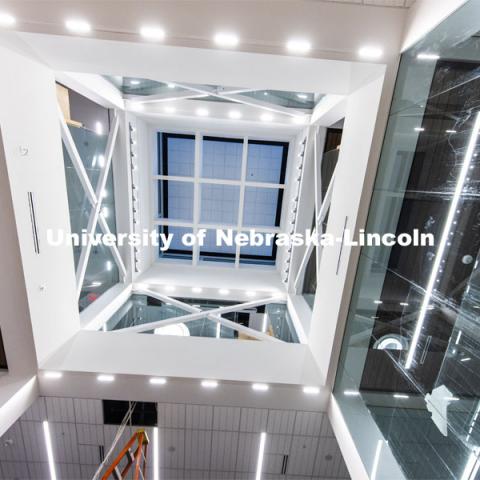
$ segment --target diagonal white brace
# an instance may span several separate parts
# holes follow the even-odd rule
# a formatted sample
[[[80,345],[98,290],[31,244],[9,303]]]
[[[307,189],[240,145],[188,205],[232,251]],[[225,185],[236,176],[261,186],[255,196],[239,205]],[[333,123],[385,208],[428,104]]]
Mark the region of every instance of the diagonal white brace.
[[[253,338],[260,340],[279,342],[283,341],[276,338],[248,327],[241,325],[221,317],[220,313],[226,313],[270,303],[284,303],[286,300],[276,297],[266,298],[221,308],[208,311],[202,311],[201,309],[177,300],[149,289],[141,288],[135,288],[132,293],[151,296],[157,299],[173,305],[192,313],[191,314],[166,320],[159,321],[119,330],[119,332],[145,331],[164,326],[207,317],[212,320],[234,330],[245,334]]]

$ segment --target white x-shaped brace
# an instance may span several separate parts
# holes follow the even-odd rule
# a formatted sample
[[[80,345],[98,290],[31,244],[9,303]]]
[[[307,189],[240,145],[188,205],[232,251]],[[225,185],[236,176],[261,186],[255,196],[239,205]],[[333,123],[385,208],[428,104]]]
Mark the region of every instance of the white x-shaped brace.
[[[206,311],[146,288],[135,287],[132,293],[150,296],[157,299],[175,306],[188,312],[189,314],[134,326],[116,330],[116,332],[135,333],[147,331],[173,324],[183,323],[207,317],[209,319],[231,329],[247,335],[258,340],[262,340],[276,342],[283,342],[283,341],[267,334],[242,325],[222,317],[221,314],[238,311],[254,307],[271,303],[285,303],[284,299],[277,297],[271,297],[214,309]]]
[[[82,247],[82,249],[76,273],[77,289],[77,298],[80,297],[82,287],[92,246],[92,240],[98,223],[104,234],[111,234],[109,227],[103,215],[100,214],[102,203],[103,193],[107,181],[119,128],[119,118],[116,114],[108,137],[105,155],[105,163],[101,171],[97,185],[96,190],[94,190],[86,172],[85,168],[64,117],[59,106],[58,112],[60,123],[62,139],[88,200],[92,207],[87,226],[88,243]],[[115,244],[110,247],[114,260],[118,267],[122,281],[125,281],[126,275],[126,269],[117,246]]]

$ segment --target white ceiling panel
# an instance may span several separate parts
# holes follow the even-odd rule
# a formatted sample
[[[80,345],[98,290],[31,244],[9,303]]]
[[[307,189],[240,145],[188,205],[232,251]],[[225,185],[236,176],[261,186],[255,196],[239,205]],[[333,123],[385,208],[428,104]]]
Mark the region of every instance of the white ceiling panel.
[[[208,470],[210,465],[210,461],[212,441],[212,430],[186,430],[185,437],[185,469],[195,469]]]
[[[103,422],[102,402],[100,400],[90,399],[74,399],[74,407],[76,419],[76,423],[95,424],[102,424]]]
[[[323,413],[317,412],[297,412],[294,431],[294,435],[298,435],[319,436],[322,430],[322,424],[324,416],[327,417]]]
[[[318,444],[318,438],[314,437],[298,436],[294,436],[292,440],[292,444],[289,457],[287,473],[293,475],[312,475],[315,462]]]
[[[268,415],[268,410],[264,409],[246,408],[242,408],[241,412],[240,427],[240,432],[261,432],[266,430]]]
[[[75,418],[73,399],[69,398],[65,398],[47,397],[45,400],[47,413],[47,417],[50,422],[68,422],[75,423],[76,419]]]
[[[187,405],[186,410],[186,429],[211,429],[213,420],[213,406]]]
[[[276,434],[292,434],[294,427],[296,412],[287,410],[270,410],[268,415],[267,430],[266,428],[267,433]]]
[[[23,420],[38,421],[42,421],[47,419],[47,416],[45,402],[45,397],[39,397],[25,413],[22,417]]]
[[[20,424],[18,421],[3,435],[0,445],[0,461],[17,462],[26,461],[26,454]]]
[[[76,425],[73,423],[50,423],[50,431],[52,443],[53,454],[57,462],[66,463],[79,463],[79,456],[78,443],[76,431]]]
[[[160,450],[160,465],[167,469],[176,469],[183,468],[185,459],[185,431],[177,429],[163,429],[159,432]]]
[[[94,446],[105,445],[104,430],[102,425],[97,425],[85,424],[77,423],[77,431],[78,443],[84,445],[89,445]]]
[[[0,475],[1,473],[3,479],[26,479],[30,478],[29,475],[28,467],[27,463],[23,462],[18,462],[2,461],[0,471]]]
[[[163,404],[159,403],[157,406],[158,418],[158,423],[159,427],[170,428],[185,428],[186,405],[180,404]]]
[[[254,472],[257,463],[259,444],[259,435],[251,433],[240,433],[239,436],[236,470],[242,472]]]
[[[219,407],[215,406],[214,409],[213,430],[232,431],[239,431],[241,409],[237,407]]]
[[[27,462],[39,462],[46,461],[46,450],[43,433],[42,423],[38,422],[20,421],[25,446]]]
[[[230,471],[235,471],[238,447],[238,440],[239,434],[236,432],[214,431],[212,439],[212,446],[210,468],[211,470]]]

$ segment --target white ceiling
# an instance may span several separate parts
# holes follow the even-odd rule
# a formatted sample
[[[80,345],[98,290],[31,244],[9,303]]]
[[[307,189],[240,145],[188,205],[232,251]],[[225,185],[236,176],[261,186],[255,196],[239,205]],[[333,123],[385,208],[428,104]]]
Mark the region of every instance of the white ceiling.
[[[328,2],[343,3],[360,4],[372,6],[389,7],[393,7],[408,8],[417,0],[316,0],[319,1]]]
[[[263,480],[317,480],[350,478],[326,414],[318,412],[181,404],[158,403],[158,410],[161,480],[178,479],[222,479],[253,479],[255,474],[260,432],[267,432]],[[101,400],[42,397],[0,438],[0,475],[2,479],[49,479],[47,459],[41,421],[49,420],[58,479],[66,480],[91,479],[100,462],[99,444],[108,449],[118,427],[103,424],[102,405]],[[136,429],[132,427],[127,429],[118,445],[119,450]],[[150,449],[146,479],[152,479],[152,453]],[[287,475],[280,475],[284,455],[288,455]],[[147,429],[148,438],[153,439],[151,429]]]

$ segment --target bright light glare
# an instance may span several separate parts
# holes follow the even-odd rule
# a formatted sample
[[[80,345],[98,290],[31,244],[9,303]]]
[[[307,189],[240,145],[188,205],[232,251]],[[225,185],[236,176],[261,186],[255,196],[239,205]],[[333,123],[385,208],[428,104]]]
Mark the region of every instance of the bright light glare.
[[[10,27],[16,24],[16,19],[11,15],[7,13],[0,12],[0,26],[3,27]]]
[[[175,113],[176,109],[175,107],[171,106],[166,106],[164,109],[165,112],[170,114]]]
[[[63,374],[62,372],[52,371],[48,371],[44,373],[44,378],[53,379],[58,379],[62,378]]]
[[[218,46],[225,47],[229,47],[231,48],[237,46],[239,42],[239,39],[237,35],[233,33],[223,32],[218,32],[214,37],[214,41]]]
[[[430,303],[436,281],[447,245],[448,239],[458,206],[459,201],[461,196],[478,139],[480,128],[480,111],[476,116],[472,132],[466,152],[461,170],[457,180],[456,187],[450,205],[449,210],[436,255],[421,307],[420,311],[405,364],[406,370],[411,367],[428,308]]]
[[[241,112],[240,112],[236,110],[233,110],[229,112],[228,115],[230,119],[240,119],[242,116]]]
[[[262,474],[264,456],[266,439],[266,434],[267,433],[263,432],[260,435],[260,439],[258,456],[257,463],[256,475],[255,480],[261,480]]]
[[[103,374],[97,376],[97,380],[100,382],[113,382],[115,378],[113,375]]]
[[[219,294],[223,295],[227,295],[231,292],[227,289],[220,289],[219,292]]]
[[[153,385],[164,385],[168,382],[167,381],[165,378],[157,377],[152,377],[151,379],[150,377],[149,383]]]
[[[414,131],[418,132],[422,132],[425,131],[425,128],[421,127],[416,127],[415,126]]]
[[[408,399],[409,397],[408,395],[404,394],[394,394],[393,397],[399,399]]]
[[[263,316],[262,327],[262,331],[264,334],[267,330],[268,322],[268,314],[266,313],[265,312]]]
[[[54,461],[52,444],[48,421],[43,421],[43,425],[44,437],[46,446],[50,475],[50,480],[56,480],[55,462]]]
[[[207,388],[211,389],[219,387],[218,386],[218,382],[214,380],[204,380],[200,383],[203,388]]]
[[[304,54],[308,53],[311,49],[311,44],[308,40],[302,39],[292,39],[287,42],[287,50],[292,53],[300,54]]]
[[[193,287],[192,290],[193,293],[202,293],[203,289],[200,287]]]
[[[169,292],[174,292],[176,289],[176,287],[172,285],[167,285],[166,287],[165,285],[165,290]]]
[[[159,461],[159,436],[158,427],[154,427],[153,430],[153,479],[155,480],[159,480],[160,476]]]
[[[140,81],[138,80],[132,80],[131,79],[130,84],[136,86],[134,85],[139,85],[140,83]]]
[[[220,338],[221,334],[221,324],[218,322],[216,326],[216,337],[217,339]]]
[[[346,396],[360,396],[360,392],[355,390],[346,390],[342,393]]]
[[[303,386],[303,391],[305,394],[312,395],[318,395],[320,392],[320,388],[315,386],[305,386],[304,388]]]
[[[255,297],[257,294],[257,292],[253,291],[247,291],[246,294],[248,297]]]
[[[140,30],[140,34],[143,38],[147,40],[158,41],[164,40],[165,36],[166,36],[165,32],[161,27],[153,26],[143,26]]]
[[[253,385],[252,383],[252,388],[255,392],[256,391],[264,392],[269,390],[269,386],[267,384],[255,383]]]
[[[361,48],[360,48],[358,52],[358,53],[361,58],[368,59],[377,59],[381,58],[383,54],[383,50],[380,47],[376,46],[365,46]]]
[[[84,34],[91,32],[91,26],[87,21],[80,19],[70,19],[65,22],[65,24],[66,28],[73,33]]]
[[[370,478],[372,480],[376,480],[381,451],[383,443],[383,441],[379,440],[377,444],[375,455]]]
[[[198,108],[196,111],[196,115],[205,117],[209,115],[209,111],[205,108]]]
[[[417,59],[424,60],[437,60],[441,57],[437,54],[429,53],[420,53],[417,55]]]
[[[260,116],[260,120],[265,122],[269,122],[273,121],[273,115],[269,113],[264,113]]]
[[[103,135],[104,131],[103,124],[101,122],[97,121],[95,124],[95,133],[98,135]]]

